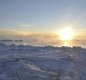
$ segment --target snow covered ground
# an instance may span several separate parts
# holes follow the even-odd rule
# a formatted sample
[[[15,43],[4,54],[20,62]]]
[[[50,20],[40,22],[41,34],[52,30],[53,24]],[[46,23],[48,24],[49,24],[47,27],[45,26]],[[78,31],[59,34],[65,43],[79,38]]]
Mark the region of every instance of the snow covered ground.
[[[81,48],[77,47],[72,48],[64,47],[54,47],[50,46],[40,47],[24,45],[10,45],[0,44],[0,80],[86,80],[86,49]]]

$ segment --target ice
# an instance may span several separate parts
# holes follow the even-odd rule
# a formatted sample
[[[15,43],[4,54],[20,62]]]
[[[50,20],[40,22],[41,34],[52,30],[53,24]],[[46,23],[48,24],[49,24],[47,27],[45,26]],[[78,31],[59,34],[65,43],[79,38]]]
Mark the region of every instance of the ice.
[[[38,46],[22,45],[12,45],[0,44],[0,80],[31,80],[85,80],[86,78],[86,49],[85,49],[78,47],[72,47],[74,48],[68,47],[58,47],[48,46],[42,47]]]

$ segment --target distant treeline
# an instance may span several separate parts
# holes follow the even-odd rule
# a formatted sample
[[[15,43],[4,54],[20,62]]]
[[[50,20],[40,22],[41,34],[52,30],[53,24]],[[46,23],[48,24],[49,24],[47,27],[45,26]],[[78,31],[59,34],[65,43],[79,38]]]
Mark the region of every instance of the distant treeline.
[[[0,41],[1,42],[22,42],[24,40],[17,40],[7,39],[3,39],[1,40]]]

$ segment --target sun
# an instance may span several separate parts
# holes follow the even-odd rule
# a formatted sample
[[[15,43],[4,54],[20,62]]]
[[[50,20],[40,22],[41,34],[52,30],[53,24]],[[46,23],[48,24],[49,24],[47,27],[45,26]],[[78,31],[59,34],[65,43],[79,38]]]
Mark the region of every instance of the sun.
[[[65,27],[67,28],[63,28],[63,29],[59,31],[59,36],[60,40],[67,41],[68,40],[72,40],[74,36],[73,34],[73,30],[69,27]]]

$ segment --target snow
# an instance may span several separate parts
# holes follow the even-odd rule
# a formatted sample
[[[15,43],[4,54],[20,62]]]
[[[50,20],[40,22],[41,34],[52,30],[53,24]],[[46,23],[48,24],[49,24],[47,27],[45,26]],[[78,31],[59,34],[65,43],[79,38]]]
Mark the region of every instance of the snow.
[[[76,47],[72,48],[64,47],[50,47],[48,46],[42,47],[23,45],[10,45],[0,44],[0,80],[31,80],[86,80],[86,49]]]

